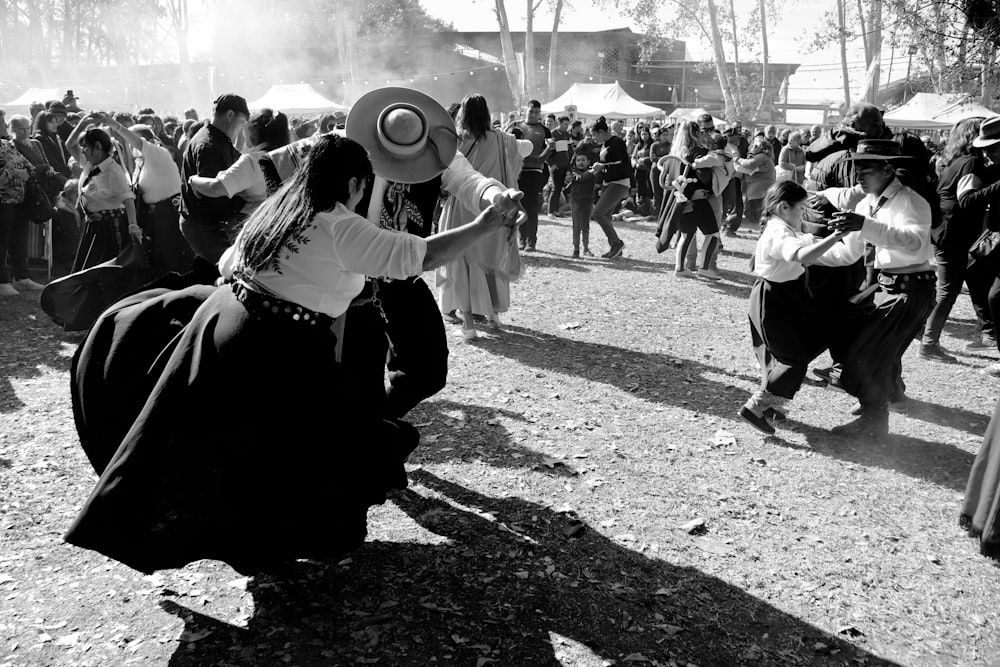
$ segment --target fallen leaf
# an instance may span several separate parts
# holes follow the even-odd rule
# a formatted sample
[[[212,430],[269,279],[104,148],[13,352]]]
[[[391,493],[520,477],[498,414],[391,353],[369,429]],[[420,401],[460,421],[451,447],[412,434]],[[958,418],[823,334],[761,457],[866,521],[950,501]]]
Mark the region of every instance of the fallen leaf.
[[[189,643],[193,643],[201,640],[213,634],[212,630],[193,631],[185,629],[178,641]]]
[[[678,529],[690,534],[690,533],[694,533],[705,527],[706,523],[705,519],[699,517],[679,526]]]
[[[560,324],[559,327],[564,330],[570,330],[582,328],[582,324],[578,322],[571,322],[569,323]]]
[[[80,636],[80,632],[75,632],[61,637],[53,642],[57,645],[71,647],[76,645]]]
[[[525,571],[519,571],[514,573],[515,576],[520,579],[527,579],[529,576],[529,572]]]
[[[624,662],[650,662],[643,654],[639,653],[633,653],[624,658]]]
[[[728,446],[736,444],[736,439],[733,434],[723,429],[720,429],[715,432],[712,443],[716,446]]]
[[[695,546],[704,551],[717,555],[728,555],[734,553],[737,549],[736,547],[720,542],[716,540],[704,537],[697,537],[693,539]]]
[[[837,634],[844,634],[850,637],[855,637],[864,636],[864,632],[863,632],[853,625],[841,626],[837,631]]]

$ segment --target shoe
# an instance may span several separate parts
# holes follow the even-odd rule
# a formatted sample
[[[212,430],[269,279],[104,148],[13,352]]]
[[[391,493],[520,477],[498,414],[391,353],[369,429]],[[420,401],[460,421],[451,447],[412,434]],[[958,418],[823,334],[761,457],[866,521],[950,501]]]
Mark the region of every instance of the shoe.
[[[464,320],[457,315],[457,311],[453,310],[443,314],[443,320],[451,324],[462,324]]]
[[[536,249],[535,244],[531,243],[533,244],[527,244],[525,248],[524,249],[525,252],[535,252]]]
[[[674,278],[696,278],[697,276],[693,272],[683,269],[679,270],[674,270]]]
[[[738,411],[738,415],[759,431],[768,435],[772,435],[776,432],[774,428],[763,415],[758,416],[745,405]]]
[[[23,291],[40,291],[44,289],[44,286],[28,278],[25,279],[13,280],[11,285]]]
[[[774,407],[770,407],[764,410],[764,417],[770,421],[787,421],[787,415],[783,412]]]
[[[890,400],[888,404],[888,408],[891,412],[902,413],[906,413],[910,407],[909,398],[905,395],[895,400]]]
[[[843,437],[857,437],[861,436],[875,438],[880,438],[888,435],[888,413],[874,414],[863,414],[850,423],[832,428],[830,434]]]
[[[813,371],[813,375],[826,382],[826,386],[832,389],[842,391],[846,391],[841,382],[840,371],[837,367],[827,367],[829,368],[815,369]]]
[[[585,247],[582,252],[583,255],[587,257],[594,257],[594,254],[589,250],[590,249]]]
[[[1000,377],[1000,364],[993,364],[983,368],[980,372],[983,374],[992,376],[996,377]]]
[[[602,255],[601,257],[607,259],[613,259],[617,258],[621,256],[625,245],[624,241],[619,240],[617,244],[612,245],[608,252]]]
[[[860,404],[850,411],[851,416],[859,416],[863,413],[863,409]]]
[[[499,315],[495,314],[488,317],[486,321],[486,326],[494,330],[501,330],[501,324]]]
[[[465,340],[475,340],[479,337],[477,331],[474,327],[472,328],[466,328],[463,326],[461,330],[462,335]]]
[[[579,250],[575,249],[572,253],[571,258],[575,259],[579,259],[580,258],[580,254]]]
[[[935,360],[949,363],[953,363],[957,361],[957,358],[947,353],[936,343],[931,343],[929,344],[921,344],[919,351],[919,356],[926,359]]]
[[[993,339],[984,337],[975,341],[973,341],[966,345],[965,349],[968,351],[991,350],[997,349],[997,342]]]
[[[525,250],[527,245],[526,243],[527,242],[523,240],[519,242],[519,249],[523,251]]]
[[[698,270],[698,277],[713,281],[720,281],[721,277],[716,271],[710,268],[706,268]]]
[[[736,232],[728,230],[724,232],[724,236],[728,238],[738,238],[738,234]]]
[[[0,283],[0,296],[16,296],[20,294],[9,282],[7,283]]]

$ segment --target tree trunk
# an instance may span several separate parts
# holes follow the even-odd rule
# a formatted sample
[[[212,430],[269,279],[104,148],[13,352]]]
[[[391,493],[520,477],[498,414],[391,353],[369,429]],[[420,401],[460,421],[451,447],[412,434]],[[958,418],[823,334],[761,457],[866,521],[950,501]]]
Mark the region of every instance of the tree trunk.
[[[556,0],[553,24],[550,41],[548,81],[548,101],[556,98],[556,75],[558,63],[557,54],[559,27],[564,0]]]
[[[764,108],[770,95],[769,86],[769,50],[767,30],[766,0],[759,0],[759,5],[761,25],[762,53],[762,72],[761,95],[757,110],[757,116],[759,119]]]
[[[515,107],[519,109],[523,106],[525,100],[523,92],[522,79],[512,41],[504,0],[495,0],[495,13],[499,28],[502,52],[505,68]]]
[[[872,57],[872,61],[880,60],[881,56],[882,36],[882,0],[872,0],[872,9],[869,23],[872,30],[871,40],[869,45]],[[869,62],[874,72],[871,88],[869,92],[869,103],[873,105],[877,105],[877,97],[880,81],[880,62]]]
[[[865,55],[865,60],[866,68],[870,65],[872,57],[870,44],[871,44],[867,30],[863,4],[863,0],[857,0],[859,19],[861,34]]]
[[[851,94],[848,70],[846,43],[846,31],[845,27],[846,11],[845,0],[837,0],[837,6],[841,63],[843,88],[844,90],[845,110],[850,109],[851,105]]]
[[[743,97],[742,85],[740,73],[740,62],[738,48],[738,35],[736,19],[736,14],[734,4],[734,0],[730,0],[730,16],[732,24],[734,53],[734,84],[737,98],[742,101]]]
[[[722,90],[725,108],[726,120],[736,120],[736,111],[732,93],[731,83],[728,74],[722,39],[718,24],[715,0],[707,0],[716,68]]]
[[[535,79],[536,81],[533,27],[534,5],[534,0],[526,0],[526,26],[524,48],[525,75],[524,80],[526,97],[530,99],[535,96]]]

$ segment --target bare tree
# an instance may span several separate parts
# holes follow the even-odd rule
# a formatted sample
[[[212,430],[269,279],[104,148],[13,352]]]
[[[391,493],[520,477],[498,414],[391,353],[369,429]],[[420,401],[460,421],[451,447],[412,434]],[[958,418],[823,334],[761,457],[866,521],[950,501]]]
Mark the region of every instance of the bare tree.
[[[550,44],[548,70],[548,93],[547,98],[550,100],[555,98],[556,94],[556,76],[558,61],[558,38],[561,15],[564,4],[564,0],[555,0],[554,7],[554,12],[553,25],[550,38]]]
[[[838,33],[838,38],[840,47],[842,78],[844,92],[845,110],[851,107],[851,94],[847,60],[845,19],[846,15],[846,11],[845,0],[837,0],[837,15],[839,28]]]

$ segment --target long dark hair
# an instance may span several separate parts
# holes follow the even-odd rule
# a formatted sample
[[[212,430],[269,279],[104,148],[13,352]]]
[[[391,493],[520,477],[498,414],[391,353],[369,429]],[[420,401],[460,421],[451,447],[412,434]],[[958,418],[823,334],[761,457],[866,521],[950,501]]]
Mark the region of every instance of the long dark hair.
[[[490,114],[486,99],[482,95],[474,94],[464,98],[459,109],[456,120],[457,129],[460,136],[476,139],[481,138],[490,131],[492,126]]]
[[[984,119],[980,117],[976,117],[963,120],[957,123],[950,133],[945,147],[943,151],[943,165],[947,166],[960,156],[972,154],[973,150],[972,141],[978,136],[980,127]]]
[[[55,115],[47,111],[42,111],[35,118],[32,130],[32,135],[53,136],[57,135],[57,132],[50,133],[47,129],[47,124],[51,121],[55,121],[56,119]]]
[[[373,174],[371,163],[365,149],[353,140],[333,134],[322,136],[311,149],[304,162],[296,171],[292,179],[273,196],[266,200],[247,220],[236,242],[239,260],[238,270],[252,273],[266,269],[275,264],[282,249],[291,237],[298,235],[310,224],[317,213],[331,210],[339,203],[345,203],[350,199],[349,182],[352,177],[364,182]]]
[[[255,111],[250,117],[248,124],[248,129],[252,141],[258,145],[262,145],[264,151],[272,151],[287,145],[290,141],[290,136],[288,120],[286,114],[267,108]]]
[[[791,181],[779,181],[772,185],[767,191],[764,197],[763,204],[763,214],[766,219],[775,215],[779,204],[783,202],[793,206],[809,197],[807,191],[799,185]]]

